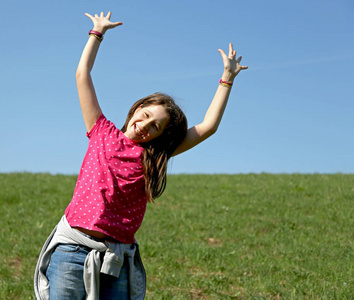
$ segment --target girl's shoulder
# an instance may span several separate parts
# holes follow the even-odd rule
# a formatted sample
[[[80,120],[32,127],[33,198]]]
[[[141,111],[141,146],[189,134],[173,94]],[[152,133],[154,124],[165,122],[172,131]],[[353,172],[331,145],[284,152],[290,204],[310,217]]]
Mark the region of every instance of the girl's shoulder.
[[[125,145],[129,148],[138,149],[143,150],[143,148],[140,144],[136,143],[127,137],[121,130],[116,127],[114,123],[110,121],[102,114],[97,120],[91,130],[87,133],[87,137],[91,140],[93,139],[97,139],[101,141],[110,141],[110,143],[118,145],[119,144]]]

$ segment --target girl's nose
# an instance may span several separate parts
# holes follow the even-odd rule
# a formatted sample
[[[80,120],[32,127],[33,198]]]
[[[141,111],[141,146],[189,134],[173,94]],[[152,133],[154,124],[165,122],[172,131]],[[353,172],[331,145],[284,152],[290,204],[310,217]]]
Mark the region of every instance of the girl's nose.
[[[145,121],[142,123],[142,127],[144,130],[148,130],[150,126],[150,122],[149,121]]]

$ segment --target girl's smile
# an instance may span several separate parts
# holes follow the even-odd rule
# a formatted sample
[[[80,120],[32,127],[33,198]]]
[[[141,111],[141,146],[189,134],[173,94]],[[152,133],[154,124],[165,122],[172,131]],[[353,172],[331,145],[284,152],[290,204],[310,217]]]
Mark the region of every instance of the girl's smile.
[[[169,120],[169,116],[164,107],[160,105],[150,105],[145,107],[139,107],[135,110],[134,114],[130,120],[127,127],[126,131],[124,133],[128,138],[135,142],[142,143],[149,142],[162,134]]]

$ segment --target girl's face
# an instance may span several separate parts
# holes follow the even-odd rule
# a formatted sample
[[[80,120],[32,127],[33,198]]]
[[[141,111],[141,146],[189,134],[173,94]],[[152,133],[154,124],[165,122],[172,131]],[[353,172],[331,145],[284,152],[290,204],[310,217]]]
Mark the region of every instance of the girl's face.
[[[150,106],[143,107],[139,106],[135,111],[131,119],[129,120],[128,125],[124,134],[130,139],[137,143],[144,143],[149,142],[162,134],[169,120],[169,116],[164,107],[160,105],[148,105]]]

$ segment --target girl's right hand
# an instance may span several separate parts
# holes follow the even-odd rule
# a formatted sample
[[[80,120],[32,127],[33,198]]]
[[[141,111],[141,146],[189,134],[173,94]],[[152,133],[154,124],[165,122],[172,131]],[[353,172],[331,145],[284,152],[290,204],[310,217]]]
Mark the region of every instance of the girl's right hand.
[[[93,30],[97,31],[103,34],[109,29],[114,28],[118,26],[124,24],[121,22],[115,22],[115,23],[110,21],[111,13],[109,11],[105,17],[103,12],[102,11],[99,17],[96,13],[95,16],[93,16],[87,13],[85,13],[86,16],[92,20],[93,24],[94,25]]]

